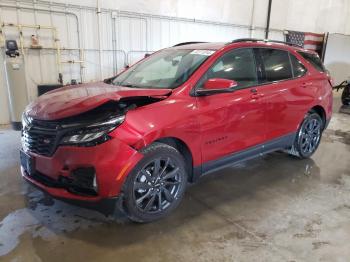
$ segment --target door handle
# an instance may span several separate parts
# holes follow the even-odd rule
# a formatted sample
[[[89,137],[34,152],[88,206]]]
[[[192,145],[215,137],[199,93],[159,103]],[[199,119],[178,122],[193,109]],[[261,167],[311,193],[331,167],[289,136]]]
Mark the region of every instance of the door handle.
[[[305,82],[300,85],[304,88],[305,88],[312,85],[314,83],[310,82]]]
[[[258,99],[264,96],[264,94],[258,93],[256,89],[254,88],[250,90],[252,94],[251,95],[251,99]]]
[[[251,99],[259,99],[260,97],[260,95],[256,93],[251,95]]]

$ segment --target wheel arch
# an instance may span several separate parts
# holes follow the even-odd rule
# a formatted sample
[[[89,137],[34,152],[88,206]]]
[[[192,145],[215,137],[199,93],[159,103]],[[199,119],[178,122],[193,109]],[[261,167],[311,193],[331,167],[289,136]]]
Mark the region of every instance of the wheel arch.
[[[186,166],[186,169],[188,173],[188,181],[192,183],[193,175],[193,156],[191,151],[188,145],[182,140],[178,138],[174,137],[162,137],[152,142],[158,142],[166,144],[173,147],[177,149],[184,158]]]
[[[323,129],[325,128],[326,122],[326,113],[325,109],[321,106],[319,105],[317,105],[313,107],[308,111],[310,112],[312,111],[317,113],[321,118],[323,123]]]

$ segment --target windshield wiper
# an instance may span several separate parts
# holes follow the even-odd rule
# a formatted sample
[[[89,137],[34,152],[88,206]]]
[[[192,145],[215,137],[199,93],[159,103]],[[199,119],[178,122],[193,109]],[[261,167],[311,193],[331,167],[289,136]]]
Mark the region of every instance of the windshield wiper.
[[[127,87],[135,88],[139,88],[141,87],[132,84],[126,83],[128,84],[120,84],[120,86]]]

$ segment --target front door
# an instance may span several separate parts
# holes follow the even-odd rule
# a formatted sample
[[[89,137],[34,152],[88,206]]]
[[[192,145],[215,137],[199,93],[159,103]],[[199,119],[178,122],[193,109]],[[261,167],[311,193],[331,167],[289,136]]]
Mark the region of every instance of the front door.
[[[235,80],[238,84],[236,90],[231,93],[218,94],[202,97],[197,97],[197,103],[199,111],[199,120],[201,128],[202,140],[202,155],[203,163],[210,161],[219,159],[230,154],[241,151],[248,148],[261,143],[265,141],[265,118],[264,107],[265,103],[264,98],[259,92],[258,81],[254,52],[251,48],[243,48],[230,51],[221,56],[205,74],[197,84],[195,88],[201,88],[206,80],[213,78],[221,78]]]

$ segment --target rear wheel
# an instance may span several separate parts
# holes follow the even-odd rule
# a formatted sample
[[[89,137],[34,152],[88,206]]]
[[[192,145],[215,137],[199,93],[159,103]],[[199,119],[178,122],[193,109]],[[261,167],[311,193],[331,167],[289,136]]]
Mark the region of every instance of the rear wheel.
[[[174,148],[168,145],[161,143],[154,143],[142,151],[144,157],[131,173],[130,173],[124,186],[123,195],[124,193],[124,203],[128,217],[135,222],[150,222],[162,218],[176,208],[180,202],[184,194],[187,181],[187,177],[184,160],[181,154]]]
[[[343,106],[344,105],[350,105],[350,87],[348,86],[346,86],[343,91],[342,94],[341,98]]]
[[[306,115],[299,129],[293,145],[292,154],[297,156],[301,158],[307,158],[311,156],[317,149],[320,143],[321,138],[323,129],[323,122],[321,117],[315,112],[312,111]]]

